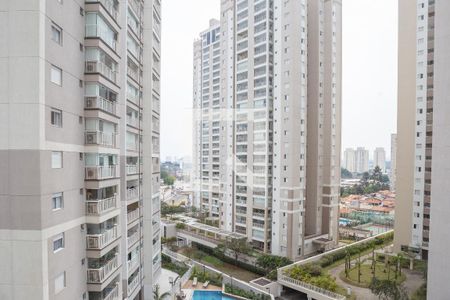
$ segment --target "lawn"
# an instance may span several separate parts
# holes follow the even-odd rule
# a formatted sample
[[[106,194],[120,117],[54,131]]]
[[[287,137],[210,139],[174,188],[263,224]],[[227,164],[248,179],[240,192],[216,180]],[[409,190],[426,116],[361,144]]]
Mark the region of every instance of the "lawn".
[[[345,271],[341,271],[340,278],[344,281],[354,285],[364,287],[368,287],[372,280],[373,276],[371,266],[370,264],[362,264],[361,267],[361,281],[362,282],[358,283],[358,268],[356,267],[352,268],[349,273],[349,277],[346,279]],[[375,275],[377,279],[382,280],[388,280],[388,274],[390,279],[393,280],[395,276],[395,267],[391,267],[390,275],[387,268],[383,263],[376,263],[376,270]],[[398,276],[397,281],[402,283],[406,279],[405,275],[401,274],[403,275]]]

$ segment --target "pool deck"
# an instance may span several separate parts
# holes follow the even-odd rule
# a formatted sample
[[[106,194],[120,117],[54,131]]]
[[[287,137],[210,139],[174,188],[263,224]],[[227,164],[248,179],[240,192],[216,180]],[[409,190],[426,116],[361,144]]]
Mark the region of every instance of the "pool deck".
[[[203,288],[203,283],[198,281],[196,287],[192,286],[192,280],[188,280],[182,288],[184,290],[203,290],[218,291],[222,291],[222,288],[209,284],[207,288]]]

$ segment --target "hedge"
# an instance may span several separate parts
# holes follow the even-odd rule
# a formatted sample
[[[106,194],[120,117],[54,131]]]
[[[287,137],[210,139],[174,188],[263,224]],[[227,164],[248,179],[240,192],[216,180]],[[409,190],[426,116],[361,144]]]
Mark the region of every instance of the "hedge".
[[[265,270],[241,261],[236,262],[234,259],[216,251],[212,248],[202,245],[198,243],[192,242],[192,245],[196,247],[197,249],[202,251],[219,259],[222,261],[232,265],[234,265],[238,267],[253,273],[263,276],[267,275],[266,274]]]
[[[253,292],[249,292],[232,286],[228,284],[226,284],[225,287],[225,293],[226,293],[241,297],[248,299],[255,300],[270,300],[271,298],[270,296],[263,294],[257,294]]]

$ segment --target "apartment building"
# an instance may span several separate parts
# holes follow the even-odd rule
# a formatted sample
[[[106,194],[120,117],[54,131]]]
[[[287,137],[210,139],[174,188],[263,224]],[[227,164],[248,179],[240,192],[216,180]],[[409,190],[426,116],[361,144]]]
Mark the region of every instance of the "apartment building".
[[[429,299],[450,299],[450,290],[448,287],[448,271],[450,267],[450,262],[448,258],[448,250],[450,246],[450,238],[448,234],[450,227],[448,220],[448,213],[450,209],[448,197],[450,191],[448,182],[450,165],[449,167],[448,155],[450,151],[448,142],[450,129],[448,118],[450,111],[448,99],[450,92],[449,88],[450,52],[450,3],[447,1],[436,1],[435,7],[434,52],[434,59],[435,63],[433,81],[434,96],[433,103],[433,141],[432,154],[433,158],[431,180],[432,184],[431,191],[432,199],[430,225],[430,239],[429,243],[427,297]]]
[[[390,176],[390,187],[391,191],[395,191],[396,189],[396,182],[397,162],[397,134],[391,134],[391,157]]]
[[[340,177],[341,69],[341,1],[222,0],[221,5],[221,20],[211,22],[209,28],[200,34],[200,40],[194,42],[194,148],[197,197],[195,203],[219,221],[219,228],[244,234],[254,247],[263,251],[296,259],[337,243],[337,213]]]
[[[361,173],[368,172],[369,170],[369,151],[362,147],[358,147],[356,150],[356,171],[357,173]]]
[[[431,197],[431,170],[432,158],[434,71],[435,0],[408,1],[402,0],[399,3],[399,80],[397,160],[397,173],[396,177],[397,203],[395,226],[396,233],[394,243],[395,251],[405,250],[417,253],[424,258],[428,256]]]
[[[356,172],[356,154],[355,150],[351,148],[348,148],[344,150],[343,165],[342,167],[353,173]]]
[[[380,147],[379,147],[374,150],[373,163],[373,165],[374,169],[377,165],[378,166],[384,174],[386,171],[386,152],[384,148]]]
[[[0,133],[0,198],[2,205],[0,216],[0,269],[4,275],[0,280],[0,299],[152,299],[153,285],[160,271],[159,201],[159,136],[161,4],[159,0],[103,0],[69,1],[65,0],[33,1],[19,1],[7,0],[0,4],[1,35],[0,60]]]

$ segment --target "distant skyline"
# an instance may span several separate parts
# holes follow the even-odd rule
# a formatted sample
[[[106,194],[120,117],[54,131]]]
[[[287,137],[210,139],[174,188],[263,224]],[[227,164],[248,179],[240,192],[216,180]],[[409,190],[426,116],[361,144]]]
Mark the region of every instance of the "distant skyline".
[[[343,4],[343,101],[342,148],[364,147],[371,151],[378,147],[385,147],[388,159],[390,159],[390,134],[396,132],[397,90],[397,1],[387,0],[345,0]],[[192,75],[193,71],[192,60],[193,51],[192,46],[194,39],[199,38],[199,33],[207,28],[210,18],[220,18],[220,0],[167,0],[163,2],[162,40],[162,88],[161,131],[161,158],[168,156],[190,156],[192,149]]]

